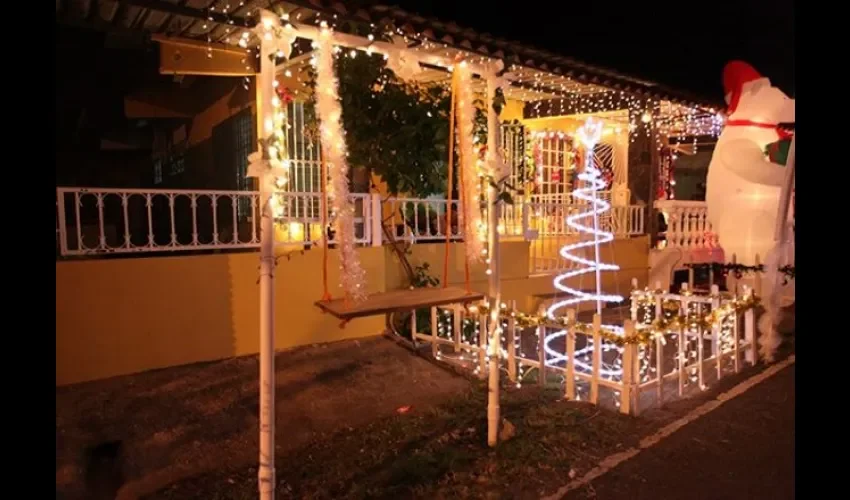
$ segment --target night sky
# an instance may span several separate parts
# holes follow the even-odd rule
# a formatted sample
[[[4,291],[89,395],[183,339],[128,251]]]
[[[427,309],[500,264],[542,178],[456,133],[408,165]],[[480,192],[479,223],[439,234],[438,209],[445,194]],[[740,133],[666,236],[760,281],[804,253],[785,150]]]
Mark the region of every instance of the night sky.
[[[500,3],[506,7],[494,7],[498,2],[443,0],[428,2],[418,0],[387,0],[381,3],[397,5],[405,10],[448,21],[502,38],[522,42],[596,65],[606,66],[624,73],[662,83],[709,98],[720,99],[723,95],[721,75],[726,61],[743,58],[792,97],[794,92],[794,0],[725,0],[708,2],[659,0],[643,1],[608,0],[587,2],[555,0]]]

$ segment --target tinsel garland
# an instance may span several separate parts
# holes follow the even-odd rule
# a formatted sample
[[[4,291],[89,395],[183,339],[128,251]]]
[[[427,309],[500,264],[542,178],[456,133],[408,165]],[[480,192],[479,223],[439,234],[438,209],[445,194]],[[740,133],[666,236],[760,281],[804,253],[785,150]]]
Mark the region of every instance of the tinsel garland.
[[[719,324],[730,314],[744,312],[757,306],[760,302],[759,297],[749,294],[739,298],[732,299],[709,313],[701,317],[694,314],[680,314],[679,302],[671,299],[663,301],[662,310],[664,314],[648,325],[638,325],[633,336],[629,337],[603,326],[600,329],[600,335],[603,340],[619,346],[630,344],[646,345],[663,335],[676,332],[682,328],[698,328],[705,331]],[[571,322],[565,316],[550,318],[544,314],[528,314],[502,306],[500,315],[514,318],[517,329],[533,328],[541,325],[559,328],[573,328],[576,332],[588,335],[593,335],[593,325],[575,321]],[[467,307],[467,313],[471,315],[485,314],[489,313],[489,305],[485,302]],[[646,291],[644,296],[638,304],[643,307],[655,307],[655,300]]]
[[[480,180],[477,167],[478,160],[474,146],[474,131],[473,127],[475,117],[474,96],[472,92],[472,74],[468,65],[463,62],[454,66],[454,71],[458,72],[458,88],[457,117],[459,140],[459,153],[461,164],[461,173],[463,184],[463,204],[462,208],[465,243],[467,258],[470,262],[481,260],[485,248],[484,225],[481,213],[481,193]]]
[[[329,175],[328,194],[331,203],[333,224],[339,250],[341,273],[341,286],[347,299],[357,302],[366,298],[365,283],[365,275],[354,242],[355,227],[354,220],[354,209],[349,199],[347,152],[344,134],[341,123],[342,112],[338,94],[338,83],[334,70],[333,47],[330,30],[323,28],[319,37],[316,64],[316,106],[321,128],[320,140]]]
[[[745,273],[760,272],[765,272],[765,266],[761,264],[752,266],[734,263],[702,263],[698,264],[685,264],[685,267],[691,268],[695,270],[704,270],[709,269],[715,272],[732,272],[736,278],[741,278]],[[779,267],[779,271],[785,278],[786,282],[791,279],[795,279],[796,270],[795,266],[787,265]]]

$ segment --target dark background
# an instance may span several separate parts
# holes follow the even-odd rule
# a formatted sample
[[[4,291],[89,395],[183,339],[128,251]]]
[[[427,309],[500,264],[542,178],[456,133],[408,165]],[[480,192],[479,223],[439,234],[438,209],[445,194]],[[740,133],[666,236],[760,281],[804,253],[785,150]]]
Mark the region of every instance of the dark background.
[[[705,97],[722,98],[722,68],[730,59],[746,60],[790,96],[794,96],[794,0],[738,0],[689,1],[651,0],[640,1],[604,0],[587,2],[558,0],[513,2],[389,0],[380,3],[397,5],[406,10],[448,21],[502,38],[523,42],[592,64],[607,66],[624,73],[652,80]]]

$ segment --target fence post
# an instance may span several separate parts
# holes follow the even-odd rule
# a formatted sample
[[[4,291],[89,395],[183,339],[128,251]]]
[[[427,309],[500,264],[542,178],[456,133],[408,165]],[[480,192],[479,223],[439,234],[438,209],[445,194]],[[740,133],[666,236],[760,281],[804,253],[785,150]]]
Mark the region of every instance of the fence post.
[[[753,293],[758,297],[762,297],[762,281],[761,277],[763,273],[757,270],[752,273],[753,275]],[[762,263],[758,254],[755,254],[755,265],[757,269]]]
[[[516,335],[516,302],[512,300],[511,307],[511,314],[508,320],[507,330],[507,364],[509,380],[513,383],[517,383],[516,345],[515,347]]]
[[[633,409],[631,404],[634,390],[634,378],[637,371],[636,363],[637,359],[636,345],[628,341],[624,347],[622,365],[622,387],[620,395],[620,412],[624,414],[637,414],[639,405],[635,404]],[[628,340],[634,337],[635,332],[634,327],[634,323],[631,319],[624,320],[624,337]]]
[[[727,290],[732,293],[734,297],[737,297],[738,281],[737,277],[734,271],[729,271],[727,275]],[[737,256],[733,253],[731,262],[733,266],[737,263]]]
[[[685,345],[687,341],[686,331],[689,327],[686,325],[680,325],[678,338],[677,353],[679,363],[678,368],[678,393],[679,397],[682,397],[684,393],[684,387],[686,374],[685,371],[687,364],[687,357],[685,349]],[[689,301],[686,296],[683,295],[680,304],[680,315],[687,318],[689,310]],[[682,286],[682,292],[686,291],[687,287],[684,283]]]
[[[592,331],[593,340],[591,381],[590,394],[590,402],[594,404],[598,404],[599,382],[601,367],[601,356],[602,352],[601,337],[601,316],[597,313],[593,315]]]
[[[380,195],[376,193],[372,193],[370,196],[370,214],[371,246],[376,247],[382,246],[382,204]]]
[[[544,325],[538,325],[537,330],[538,346],[538,360],[539,364],[538,375],[538,383],[541,387],[545,386],[546,377],[545,362],[545,329]]]
[[[439,359],[438,332],[438,310],[436,306],[432,306],[430,311],[431,315],[431,339],[432,347],[431,345],[432,355],[435,359]],[[415,316],[415,310],[414,313]]]
[[[753,365],[755,365],[758,361],[758,351],[757,338],[755,324],[755,314],[754,309],[751,308],[746,310],[744,316],[744,333],[745,341],[749,343],[748,349],[746,351],[745,355],[746,361]]]
[[[565,339],[566,351],[566,362],[565,399],[570,400],[575,400],[575,327],[576,311],[573,309],[567,309],[567,318],[569,326],[567,330]]]
[[[711,349],[715,358],[717,374],[717,380],[719,381],[722,376],[722,350],[720,344],[720,335],[722,326],[724,319],[720,319],[720,324],[712,324],[711,341]],[[711,285],[711,299],[712,297],[711,308],[712,312],[719,310],[721,306],[721,302],[719,294],[719,287],[716,285]]]
[[[638,304],[635,299],[638,289],[638,278],[632,278],[631,283],[632,288],[630,294],[629,301],[630,299],[630,317],[633,321],[637,322],[638,320],[637,316],[638,312]]]
[[[462,356],[461,339],[462,338],[463,318],[461,307],[460,305],[453,307],[453,319],[452,323],[454,336],[454,343],[455,355],[459,355]]]
[[[484,379],[486,376],[487,350],[488,332],[489,330],[487,324],[487,314],[482,312],[479,316],[479,347],[478,356],[479,360],[478,373],[479,378]]]

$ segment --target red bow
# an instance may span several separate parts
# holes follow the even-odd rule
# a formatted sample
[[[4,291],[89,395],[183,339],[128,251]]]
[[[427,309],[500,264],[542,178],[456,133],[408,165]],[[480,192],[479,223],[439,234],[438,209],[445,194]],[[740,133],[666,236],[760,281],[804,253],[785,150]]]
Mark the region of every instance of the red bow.
[[[287,88],[282,86],[277,88],[277,91],[280,99],[285,103],[291,103],[294,99],[294,98]]]

